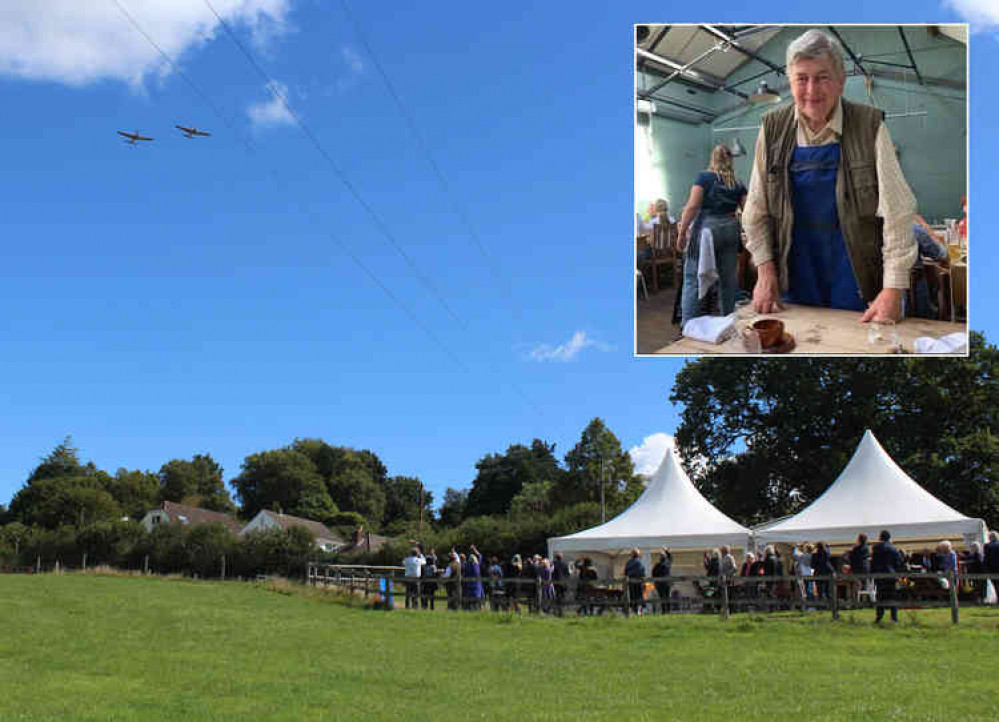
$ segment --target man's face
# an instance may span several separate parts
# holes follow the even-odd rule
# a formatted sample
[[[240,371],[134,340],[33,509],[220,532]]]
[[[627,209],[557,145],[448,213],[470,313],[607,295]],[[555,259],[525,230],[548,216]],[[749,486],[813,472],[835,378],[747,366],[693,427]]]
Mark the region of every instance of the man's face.
[[[789,72],[792,94],[799,114],[806,118],[809,124],[818,128],[825,124],[831,116],[843,90],[845,79],[839,75],[829,56],[822,56],[817,59],[800,59],[792,65]]]

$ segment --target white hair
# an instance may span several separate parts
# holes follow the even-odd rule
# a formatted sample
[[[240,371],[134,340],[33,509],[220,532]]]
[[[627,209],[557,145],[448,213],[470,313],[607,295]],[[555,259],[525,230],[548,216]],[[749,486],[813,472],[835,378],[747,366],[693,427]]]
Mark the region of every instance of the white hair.
[[[787,49],[786,56],[786,70],[790,75],[792,65],[802,59],[817,59],[824,56],[829,58],[840,78],[845,77],[845,69],[842,49],[839,42],[833,37],[821,30],[811,29],[806,32],[791,42]]]

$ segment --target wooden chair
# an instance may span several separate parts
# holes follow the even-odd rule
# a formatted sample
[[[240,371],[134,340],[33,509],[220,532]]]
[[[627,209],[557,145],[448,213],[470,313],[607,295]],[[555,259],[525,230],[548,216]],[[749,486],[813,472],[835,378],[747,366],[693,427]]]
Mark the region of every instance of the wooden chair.
[[[669,223],[668,215],[662,214],[658,223],[654,225],[650,242],[652,255],[650,261],[652,286],[653,292],[657,292],[659,288],[659,270],[665,268],[671,269],[673,273],[673,285],[677,284],[677,262],[675,248],[675,241],[677,230],[676,224]]]

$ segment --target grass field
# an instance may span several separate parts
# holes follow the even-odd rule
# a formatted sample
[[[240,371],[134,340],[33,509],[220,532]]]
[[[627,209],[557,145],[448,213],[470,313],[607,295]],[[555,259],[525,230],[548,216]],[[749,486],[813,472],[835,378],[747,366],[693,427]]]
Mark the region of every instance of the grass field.
[[[378,612],[347,605],[321,592],[260,585],[72,574],[0,577],[0,720],[292,720],[391,719],[632,720],[995,720],[999,715],[999,687],[995,673],[999,641],[999,610],[962,610],[961,625],[952,626],[947,609],[903,614],[898,627],[872,627],[873,612],[846,614],[836,623],[827,616],[736,616],[727,621],[705,616],[561,619],[475,613]]]

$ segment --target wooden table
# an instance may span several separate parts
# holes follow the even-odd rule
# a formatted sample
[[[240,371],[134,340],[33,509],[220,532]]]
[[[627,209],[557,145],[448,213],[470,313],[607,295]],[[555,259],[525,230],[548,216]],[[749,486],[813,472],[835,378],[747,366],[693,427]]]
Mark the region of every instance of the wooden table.
[[[759,315],[755,318],[778,318],[784,322],[786,331],[794,336],[796,344],[791,355],[844,355],[853,356],[895,353],[888,345],[869,343],[868,338],[869,324],[860,323],[861,314],[857,312],[787,304],[780,313]],[[917,337],[926,336],[937,338],[956,332],[967,332],[966,324],[907,317],[896,325],[904,353],[914,354],[914,342]],[[681,339],[658,350],[656,354],[695,355],[716,355],[745,354],[743,348],[732,340],[717,345],[685,338]],[[747,323],[737,321],[737,326]]]

